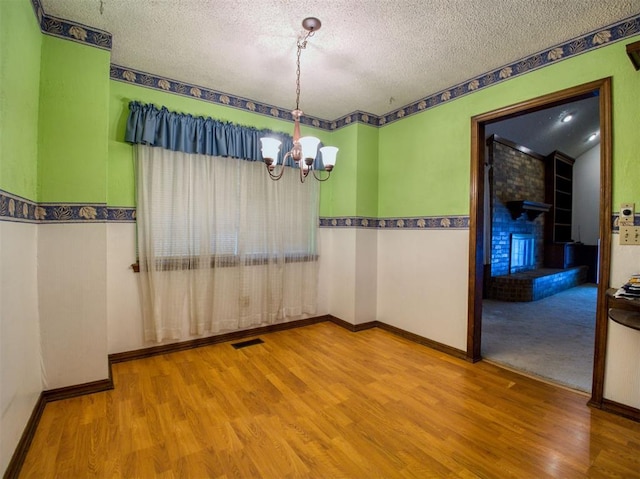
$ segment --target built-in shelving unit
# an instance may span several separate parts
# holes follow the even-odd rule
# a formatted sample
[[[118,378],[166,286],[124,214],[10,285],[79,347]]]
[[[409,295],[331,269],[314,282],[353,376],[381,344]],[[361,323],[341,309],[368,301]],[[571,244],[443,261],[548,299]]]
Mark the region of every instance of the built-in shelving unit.
[[[572,246],[572,213],[573,191],[573,171],[574,159],[558,151],[554,151],[545,159],[545,202],[552,204],[545,222],[545,265],[549,267],[564,268],[574,265],[574,256]]]
[[[546,202],[551,204],[550,214],[546,226],[546,237],[550,242],[557,243],[563,243],[571,241],[572,218],[573,184],[573,167],[575,160],[559,152],[556,151],[547,157],[546,162],[546,195],[545,193]]]

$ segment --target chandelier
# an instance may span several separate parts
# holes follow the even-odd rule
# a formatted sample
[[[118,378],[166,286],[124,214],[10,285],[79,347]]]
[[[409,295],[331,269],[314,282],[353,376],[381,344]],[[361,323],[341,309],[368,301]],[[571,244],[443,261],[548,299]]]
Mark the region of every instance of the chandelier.
[[[303,20],[302,25],[304,30],[300,33],[297,42],[296,96],[296,107],[291,113],[294,120],[293,148],[284,154],[278,172],[276,170],[280,148],[282,142],[274,138],[261,137],[261,152],[269,175],[272,180],[278,180],[282,177],[286,162],[289,158],[293,160],[296,166],[299,167],[300,181],[304,182],[310,171],[317,181],[327,181],[335,164],[338,148],[330,146],[320,148],[324,169],[328,174],[323,178],[317,174],[313,166],[320,142],[318,138],[310,136],[300,137],[300,118],[304,113],[299,109],[300,89],[300,58],[302,49],[306,49],[307,41],[321,26],[320,19],[309,17]]]

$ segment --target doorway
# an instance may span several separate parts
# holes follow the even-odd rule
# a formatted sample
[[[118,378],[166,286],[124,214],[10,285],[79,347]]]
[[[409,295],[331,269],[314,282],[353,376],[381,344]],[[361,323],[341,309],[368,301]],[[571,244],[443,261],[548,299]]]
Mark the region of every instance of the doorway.
[[[471,123],[471,156],[469,284],[467,358],[474,362],[482,359],[481,346],[485,243],[485,162],[485,127],[496,122],[520,116],[597,95],[599,100],[600,148],[600,208],[599,227],[600,247],[598,255],[598,263],[600,267],[597,294],[595,340],[591,394],[591,404],[601,404],[602,400],[604,373],[604,354],[607,321],[605,295],[609,283],[611,226],[611,79],[608,78],[557,92],[473,117]]]

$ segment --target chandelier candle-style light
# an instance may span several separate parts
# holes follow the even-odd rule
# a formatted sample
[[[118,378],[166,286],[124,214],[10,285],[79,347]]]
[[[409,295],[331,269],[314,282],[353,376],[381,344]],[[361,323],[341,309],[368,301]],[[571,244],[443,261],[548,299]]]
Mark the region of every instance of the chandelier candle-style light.
[[[303,20],[302,25],[304,29],[298,38],[297,43],[296,97],[296,107],[291,113],[294,120],[293,148],[284,154],[279,172],[275,171],[278,164],[278,157],[281,145],[281,141],[274,138],[265,137],[260,139],[262,147],[261,151],[266,167],[271,179],[278,180],[282,177],[287,159],[291,158],[299,168],[300,174],[300,181],[304,182],[310,171],[316,180],[324,181],[328,179],[335,164],[338,148],[330,146],[320,148],[324,169],[329,173],[324,179],[317,175],[313,167],[317,153],[320,139],[310,136],[300,137],[300,118],[304,113],[299,109],[300,87],[300,62],[301,50],[306,48],[307,41],[321,26],[320,19],[309,17]]]

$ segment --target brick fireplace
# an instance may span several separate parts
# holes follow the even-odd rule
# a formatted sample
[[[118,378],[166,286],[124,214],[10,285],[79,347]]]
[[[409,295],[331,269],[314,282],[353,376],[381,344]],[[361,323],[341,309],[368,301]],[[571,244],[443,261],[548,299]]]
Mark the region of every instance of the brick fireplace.
[[[535,239],[533,234],[525,234],[513,233],[511,234],[510,249],[510,257],[509,274],[513,273],[535,269]]]
[[[544,223],[546,214],[542,214],[545,197],[545,158],[523,147],[493,135],[488,141],[489,155],[489,191],[491,210],[491,239],[490,274],[485,285],[488,298],[504,301],[535,301],[585,282],[588,268],[584,266],[564,269],[544,268]],[[513,205],[532,205],[540,211],[513,208]]]
[[[544,214],[539,215],[531,221],[525,213],[514,219],[506,203],[516,200],[524,200],[536,202],[544,202],[545,192],[545,171],[543,157],[527,154],[503,143],[500,138],[489,143],[489,160],[492,166],[490,174],[491,232],[491,277],[543,267],[544,249]],[[512,239],[515,234],[517,239],[524,235],[529,239],[529,248],[533,248],[533,256],[526,266],[521,265],[511,271],[512,259],[511,253]]]

